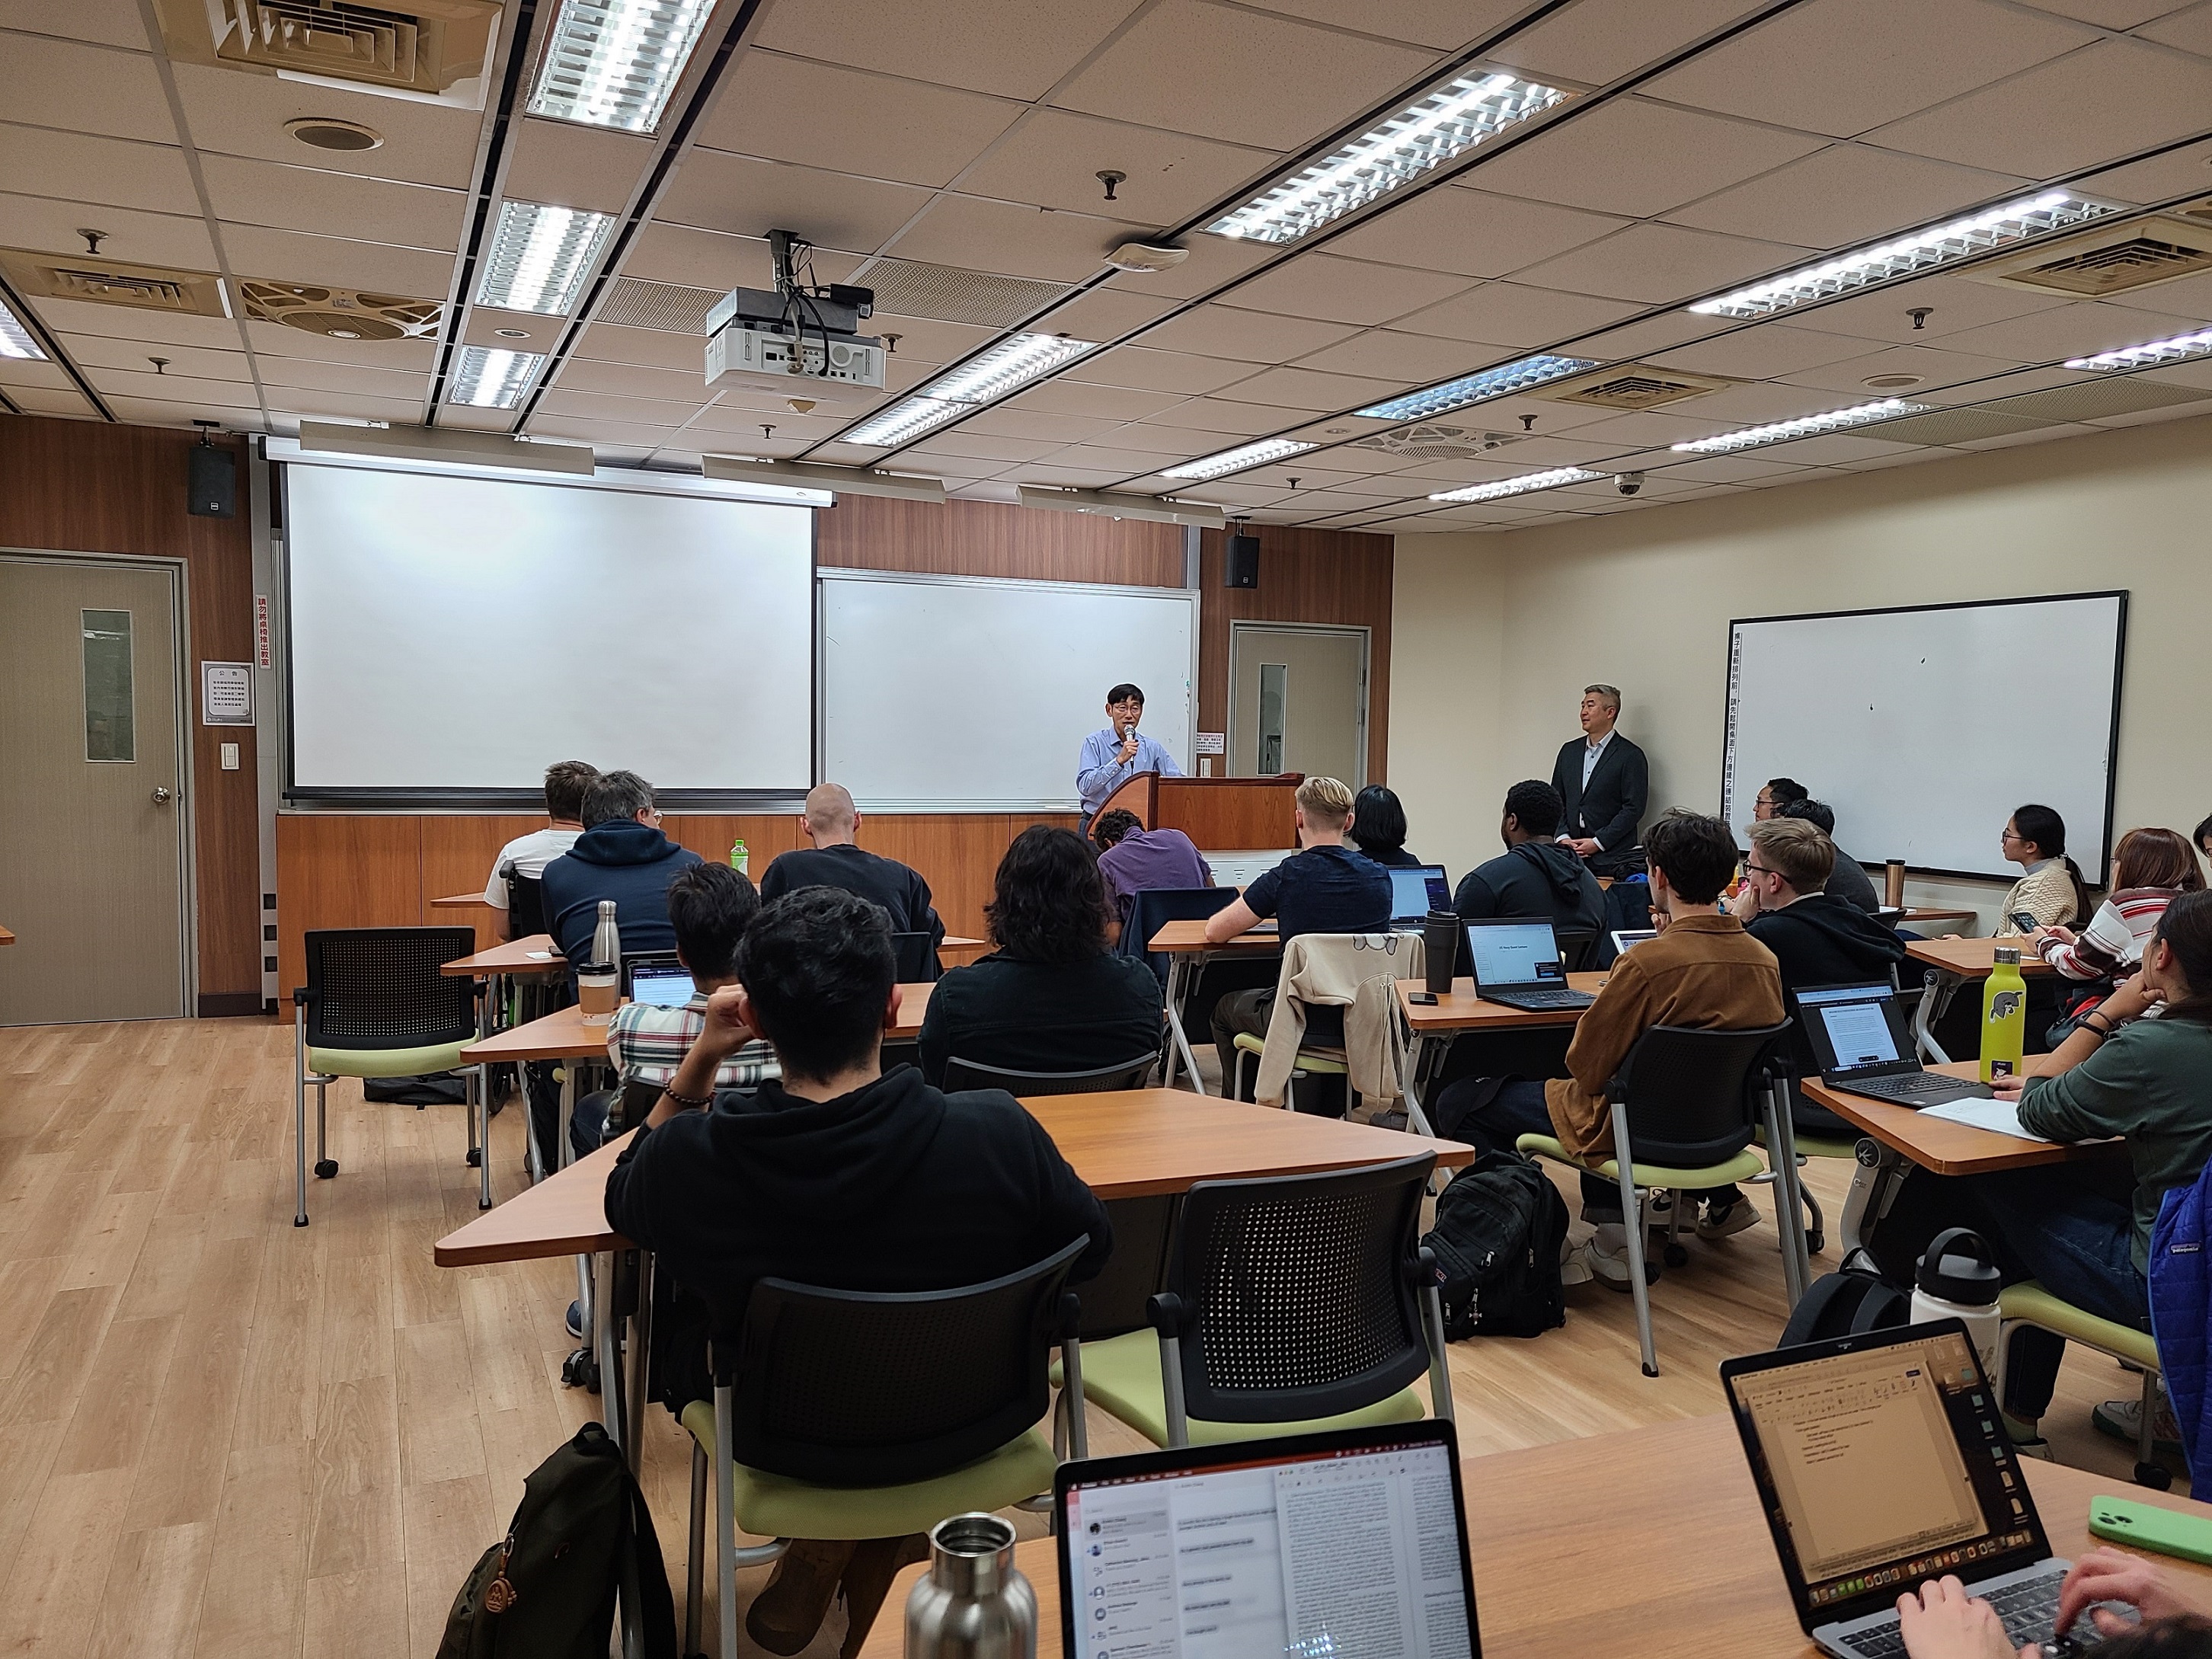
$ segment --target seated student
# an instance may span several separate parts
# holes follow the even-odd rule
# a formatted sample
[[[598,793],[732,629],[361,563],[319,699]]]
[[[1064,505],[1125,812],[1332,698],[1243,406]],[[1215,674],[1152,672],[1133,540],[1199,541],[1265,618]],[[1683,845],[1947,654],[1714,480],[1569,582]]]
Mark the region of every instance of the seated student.
[[[631,771],[617,770],[597,777],[585,793],[582,817],[586,830],[568,853],[546,865],[540,881],[547,927],[572,970],[589,961],[601,901],[614,900],[623,951],[627,954],[671,951],[676,947],[666,902],[667,888],[679,873],[702,861],[698,854],[679,846],[663,833],[651,785]]]
[[[496,925],[501,939],[514,938],[510,918],[509,882],[517,876],[536,879],[552,860],[569,851],[584,831],[582,808],[585,790],[600,774],[586,763],[571,760],[549,766],[543,781],[549,824],[510,841],[498,852],[484,891],[484,901],[497,912]]]
[[[2112,890],[2080,935],[2063,927],[2039,927],[2027,940],[2043,960],[2067,979],[2086,982],[2132,973],[2166,906],[2180,892],[2203,890],[2205,883],[2188,842],[2177,831],[2159,828],[2138,828],[2124,834],[2115,850]]]
[[[1369,785],[1359,791],[1354,800],[1348,834],[1352,842],[1371,860],[1385,867],[1418,867],[1423,861],[1405,848],[1408,822],[1399,796],[1382,785]]]
[[[1584,860],[1555,840],[1563,805],[1550,784],[1528,779],[1513,786],[1505,795],[1499,833],[1507,852],[1476,867],[1462,878],[1454,896],[1454,908],[1463,920],[1547,916],[1557,930],[1596,933],[1604,926],[1604,892]]]
[[[1208,943],[1224,943],[1269,916],[1277,918],[1279,936],[1284,945],[1303,933],[1357,933],[1387,929],[1394,909],[1394,887],[1387,871],[1345,841],[1353,797],[1347,787],[1334,778],[1311,776],[1299,785],[1294,796],[1294,819],[1300,850],[1247,886],[1237,899],[1207,920],[1204,934]],[[1275,989],[1270,987],[1229,993],[1215,1002],[1211,1024],[1225,1087],[1236,1073],[1234,1038],[1241,1032],[1264,1037],[1273,1013]],[[1333,1047],[1343,1042],[1342,1010],[1321,1006],[1310,1011],[1304,1039],[1308,1047]],[[1300,1103],[1333,1104],[1324,1091],[1315,1090]]]
[[[933,947],[945,938],[945,929],[933,908],[929,885],[919,873],[900,862],[864,851],[855,840],[862,819],[848,789],[833,782],[815,786],[806,796],[801,823],[811,847],[781,854],[771,863],[759,883],[760,896],[767,903],[803,888],[822,886],[841,889],[874,902],[887,914],[892,933],[930,934]]]
[[[2012,918],[2024,912],[2041,928],[2078,922],[2089,913],[2087,889],[2077,865],[2065,854],[2065,826],[2060,814],[2046,805],[2026,805],[2014,811],[2000,837],[2002,857],[2024,866],[2026,872],[2007,892],[1993,935],[2001,938],[2021,936],[2025,932]]]
[[[1832,869],[1821,891],[1867,915],[1874,915],[1881,908],[1880,899],[1862,864],[1838,847]],[[1826,804],[1808,799],[1786,804],[1771,815],[1775,818],[1803,820],[1813,824],[1833,844],[1834,813]]]
[[[910,1066],[880,1071],[881,1031],[896,1014],[896,961],[883,907],[835,887],[810,887],[763,907],[738,945],[738,983],[711,994],[700,1034],[606,1182],[606,1216],[709,1308],[714,1332],[733,1339],[755,1281],[769,1276],[862,1292],[943,1290],[984,1282],[1036,1264],[1084,1234],[1090,1239],[1072,1278],[1095,1277],[1113,1248],[1108,1215],[1036,1121],[1003,1091],[942,1094]],[[774,1654],[793,1656],[812,1641],[842,1582],[849,1613],[842,1659],[856,1655],[899,1564],[918,1559],[912,1537],[861,1541],[796,1540],[745,1619],[751,1639]],[[753,1091],[714,1091],[714,1073],[757,1034],[775,1048],[783,1076]],[[704,1355],[667,1364],[672,1394],[700,1398]]]
[[[2212,816],[2209,816],[2197,826],[2192,835],[2192,838],[2197,847],[2204,855],[2208,861],[2212,861]]]
[[[2166,1192],[2194,1184],[2212,1152],[2212,892],[2182,893],[2166,906],[2143,953],[2141,971],[2088,1013],[2054,1053],[2030,1062],[2036,1075],[2004,1079],[1996,1085],[2000,1098],[2016,1099],[2020,1121],[2030,1133],[2059,1142],[2124,1136],[2130,1167],[2069,1162],[1951,1178],[1911,1170],[1869,1243],[1885,1273],[1909,1273],[1929,1239],[1945,1226],[1970,1226],[1991,1243],[2008,1283],[2036,1279],[2062,1301],[2114,1322],[2147,1329],[2148,1250],[2152,1226]],[[2005,1415],[2014,1440],[2033,1444],[2036,1423],[2050,1404],[2063,1344],[2045,1333],[2017,1332],[2006,1367]],[[2101,1420],[2132,1425],[2136,1401],[2111,1401],[2097,1409]],[[2154,1002],[2162,1004],[2159,1018],[2142,1018]]]
[[[1145,830],[1134,813],[1121,808],[1101,814],[1091,826],[1091,839],[1098,849],[1097,869],[1106,883],[1119,918],[1126,918],[1133,895],[1142,890],[1206,888],[1213,884],[1211,870],[1188,835],[1176,829]]]
[[[1724,822],[1675,810],[1652,825],[1644,836],[1657,936],[1618,957],[1595,1002],[1583,1012],[1565,1054],[1570,1077],[1562,1080],[1468,1079],[1438,1093],[1433,1115],[1441,1133],[1472,1141],[1482,1151],[1510,1150],[1521,1133],[1554,1134],[1569,1152],[1602,1158],[1613,1151],[1607,1085],[1638,1040],[1653,1025],[1726,1030],[1774,1026],[1784,1015],[1778,969],[1773,955],[1717,902],[1738,864],[1738,848]],[[1583,1258],[1594,1275],[1616,1290],[1630,1289],[1627,1237],[1617,1182],[1585,1174],[1582,1182],[1583,1218],[1597,1225]],[[1646,1225],[1665,1225],[1662,1206],[1651,1205],[1644,1218]]]
[[[2095,1641],[2100,1659],[2212,1659],[2212,1623],[2203,1584],[2138,1555],[2101,1546],[2085,1552],[2071,1566],[2061,1586],[2054,1632],[2063,1638],[2087,1613],[2096,1636],[2075,1638],[2076,1642]],[[1907,1659],[2017,1659],[1998,1614],[1984,1600],[1970,1596],[1958,1577],[1948,1576],[1907,1591],[1898,1600],[1900,1634]],[[2142,1623],[2133,1624],[2102,1603],[2118,1603],[2136,1609]]]
[[[1761,787],[1754,799],[1754,822],[1762,822],[1780,815],[1784,808],[1809,799],[1809,791],[1794,780],[1786,777],[1771,779]]]
[[[1109,912],[1099,868],[1080,836],[1071,830],[1035,824],[1014,838],[997,868],[994,896],[984,910],[994,952],[945,974],[931,995],[919,1036],[919,1062],[928,1082],[942,1086],[951,1058],[1034,1073],[1087,1071],[1158,1053],[1163,1031],[1161,987],[1142,959],[1109,952]]]

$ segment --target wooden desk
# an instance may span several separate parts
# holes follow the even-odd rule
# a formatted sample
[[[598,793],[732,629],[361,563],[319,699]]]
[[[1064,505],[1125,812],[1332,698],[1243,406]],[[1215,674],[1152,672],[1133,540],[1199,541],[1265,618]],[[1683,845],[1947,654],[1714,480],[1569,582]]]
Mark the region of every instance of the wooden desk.
[[[441,972],[448,976],[495,976],[565,973],[567,963],[549,934],[540,933],[500,944],[443,964]]]
[[[1197,1063],[1188,1039],[1184,1015],[1206,963],[1217,955],[1259,956],[1280,953],[1280,939],[1274,933],[1247,933],[1219,944],[1208,944],[1203,919],[1168,921],[1148,940],[1147,950],[1167,955],[1170,959],[1164,1004],[1173,1040],[1163,1069],[1163,1085],[1173,1085],[1177,1057],[1187,1069],[1191,1090],[1200,1091]]]
[[[1801,1630],[1735,1429],[1722,1414],[1464,1459],[1465,1520],[1484,1659],[1552,1659],[1634,1648],[1642,1659],[1769,1659],[1819,1652]],[[2030,1458],[2020,1462],[2055,1553],[2072,1560],[2096,1544],[2086,1529],[2090,1499],[2118,1490],[2132,1499],[2185,1513],[2202,1513],[2192,1501]],[[1018,1543],[1016,1560],[1037,1594],[1039,1659],[1060,1659],[1062,1647],[1056,1540],[1048,1538]],[[895,1581],[859,1659],[900,1659],[906,1599],[927,1565],[906,1569]],[[2191,1577],[2201,1599],[2212,1591],[2212,1568],[2154,1556],[2164,1569]]]
[[[3,927],[0,927],[0,946],[11,945],[15,942],[15,937],[12,932]]]
[[[1984,979],[1994,970],[1994,951],[2000,945],[2018,946],[2023,953],[2020,968],[2024,977],[2048,976],[2055,971],[2027,946],[2024,938],[1999,939],[1993,937],[1950,938],[1904,941],[1908,959],[1934,971],[1933,981],[1928,984],[1915,1010],[1912,1031],[1923,1061],[1940,1065],[1951,1060],[1935,1038],[1934,1029],[1960,990],[1972,981]]]
[[[1975,920],[1978,913],[1975,910],[1907,907],[1897,919],[1898,925],[1903,925],[1952,921],[1971,921]]]
[[[580,1006],[572,1005],[539,1018],[485,1037],[461,1051],[465,1063],[594,1058],[605,1055],[608,1024],[586,1025]],[[917,1038],[934,985],[928,982],[900,985],[901,1001],[896,1023],[885,1030],[885,1041],[911,1041]]]
[[[472,906],[479,906],[489,908],[493,907],[480,890],[465,893],[434,897],[428,901],[431,908],[464,908]]]
[[[1449,993],[1440,994],[1435,1006],[1413,1004],[1409,998],[1425,988],[1421,981],[1404,981],[1398,982],[1399,1001],[1413,1040],[1406,1086],[1409,1113],[1420,1112],[1419,1121],[1425,1126],[1427,1097],[1445,1066],[1453,1042],[1462,1031],[1498,1031],[1571,1025],[1580,1020],[1581,1007],[1528,1012],[1476,997],[1472,977],[1459,976]],[[1570,988],[1594,994],[1606,983],[1606,974],[1588,971],[1568,975]]]

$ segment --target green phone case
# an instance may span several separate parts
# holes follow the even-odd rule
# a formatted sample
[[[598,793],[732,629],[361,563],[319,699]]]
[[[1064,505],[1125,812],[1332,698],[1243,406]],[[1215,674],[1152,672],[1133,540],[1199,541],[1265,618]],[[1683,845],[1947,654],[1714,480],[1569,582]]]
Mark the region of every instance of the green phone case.
[[[2178,1512],[2121,1497],[2100,1494],[2091,1498],[2088,1528],[2094,1537],[2197,1562],[2212,1564],[2212,1520]]]

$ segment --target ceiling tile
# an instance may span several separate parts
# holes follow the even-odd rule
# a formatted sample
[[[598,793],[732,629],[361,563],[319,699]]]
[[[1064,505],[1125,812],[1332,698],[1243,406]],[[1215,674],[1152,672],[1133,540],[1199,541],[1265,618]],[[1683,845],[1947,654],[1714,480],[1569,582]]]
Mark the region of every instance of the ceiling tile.
[[[1059,378],[1027,390],[1005,405],[1043,412],[1125,421],[1141,420],[1182,400],[1179,394],[1147,392],[1087,384]]]
[[[805,416],[787,410],[769,414],[734,405],[726,396],[714,404],[701,409],[690,421],[682,441],[696,448],[707,434],[724,434],[719,441],[720,447],[730,447],[732,441],[741,441],[749,453],[759,453],[763,442],[772,442],[781,453],[785,444],[801,446],[828,441],[850,423],[850,417],[842,414],[833,418],[819,412]],[[761,429],[764,423],[775,427],[773,440],[763,440]]]
[[[1165,426],[1154,420],[1148,422],[1133,422],[1121,427],[1097,441],[1098,444],[1154,458],[1155,465],[1160,457],[1184,458],[1192,453],[1194,439],[1192,428]]]
[[[1624,225],[1625,220],[1447,185],[1391,206],[1329,244],[1329,252],[1425,269],[1482,276],[1498,276],[1589,242]]]
[[[454,261],[453,255],[369,242],[309,235],[259,227],[225,224],[221,231],[233,270],[282,282],[340,286],[407,296],[442,299],[450,286]]]
[[[77,233],[79,226],[103,232],[100,256],[118,260],[212,270],[217,266],[214,247],[202,218],[106,206],[91,209],[73,202],[39,197],[0,195],[0,244],[84,258],[86,243]],[[196,206],[188,197],[180,205]]]
[[[1135,295],[1102,286],[1085,292],[1055,307],[1035,326],[1095,342],[1111,341],[1158,320],[1179,307],[1180,301]]]
[[[1279,363],[1292,360],[1350,336],[1356,330],[1345,325],[1271,316],[1218,305],[1204,305],[1148,331],[1142,339],[1146,347],[1159,350],[1186,351],[1256,363]]]
[[[1279,158],[1275,152],[1044,107],[1034,112],[960,180],[960,189],[969,193],[1083,213],[1104,212],[1133,222],[1164,227],[1189,218],[1249,180],[1273,171]],[[1103,169],[1124,173],[1109,205],[1097,174]]]
[[[2027,188],[2030,181],[2016,176],[1972,169],[1858,143],[1838,143],[1758,178],[1675,210],[1667,216],[1678,223],[1830,251],[1875,240]]]
[[[612,362],[573,356],[563,363],[554,384],[561,391],[588,392],[689,404],[694,408],[704,404],[711,394],[705,389],[702,366],[696,362],[689,368],[649,367]]]
[[[196,206],[192,183],[179,148],[0,123],[0,176],[27,193],[170,213]]]
[[[65,370],[58,362],[14,358],[0,358],[0,386],[12,393],[26,390],[72,391],[75,385]],[[197,367],[195,371],[205,378],[235,378],[219,374],[209,374]],[[64,349],[76,357],[76,345],[65,338]],[[204,355],[211,360],[220,354],[208,353]]]
[[[1611,360],[1645,356],[1718,334],[1729,325],[1728,319],[1698,315],[1681,309],[1662,313],[1622,327],[1595,331],[1571,343],[1571,352],[1580,356]]]
[[[1808,403],[1821,403],[1822,398],[1802,384],[1772,382],[1735,386],[1668,407],[1667,413],[1711,421],[1728,429],[1796,418],[1808,412]],[[1853,388],[1843,400],[1843,406],[1884,395]]]
[[[1847,334],[1910,344],[1931,343],[1927,338],[2072,303],[2065,299],[1974,282],[1961,276],[1938,274],[1790,313],[1791,325],[1809,330]],[[1917,324],[1907,313],[1925,307],[1928,313]]]
[[[1110,33],[1137,6],[1139,0],[965,0],[922,6],[883,8],[868,14],[861,27],[850,5],[837,0],[778,0],[760,25],[757,45],[779,52],[1027,100],[1040,97]]]
[[[1760,459],[1751,455],[1725,455],[1708,457],[1667,465],[1666,475],[1687,480],[1742,483],[1759,483],[1795,476],[1809,477],[1813,469],[1790,462]]]
[[[741,285],[766,289],[773,286],[773,274],[765,243],[759,239],[654,222],[644,226],[632,242],[620,268],[623,276],[722,291]],[[842,274],[823,280],[842,280]]]
[[[1070,380],[1188,395],[1208,393],[1250,375],[1255,370],[1251,364],[1135,346],[1119,346],[1071,366],[1063,377]]]
[[[30,33],[58,36],[144,52],[149,46],[140,12],[133,0],[0,0],[0,29],[18,30]]]
[[[1948,348],[2028,362],[2079,356],[2192,331],[2198,326],[2197,320],[2100,301],[2081,301],[2008,321],[1992,323],[1947,337]],[[2157,289],[2148,289],[2142,295],[2144,307],[2155,306]]]
[[[1097,438],[1114,430],[1121,422],[1113,420],[1075,416],[1016,410],[1009,406],[989,410],[961,423],[963,428],[988,436],[1073,443]]]
[[[1774,457],[1819,466],[1849,466],[1905,453],[1930,456],[1948,453],[1941,449],[1888,443],[1850,434],[1836,434],[1775,446],[1763,453]]]
[[[2130,40],[2110,38],[2049,64],[1878,131],[1873,139],[1884,146],[2002,171],[2051,177],[2197,133],[2212,103],[2212,64]]]
[[[15,33],[0,40],[0,107],[10,120],[33,125],[175,144],[178,138],[158,74],[150,56],[40,35]],[[70,0],[53,0],[54,9],[61,9]]]
[[[1732,287],[1745,280],[1805,261],[1812,250],[1650,222],[1633,226],[1584,247],[1516,273],[1516,283],[1659,304]]]
[[[624,445],[657,456],[668,446],[678,453],[700,453],[702,439],[697,434],[676,434],[662,428],[613,423],[540,413],[533,416],[525,428],[530,436],[579,440],[591,444]],[[779,447],[795,450],[797,443]]]
[[[250,381],[220,379],[200,379],[181,375],[159,374],[142,362],[137,369],[85,367],[84,375],[101,393],[186,403],[210,403],[234,408],[259,408],[258,396]]]
[[[1847,337],[1793,328],[1783,324],[1767,324],[1652,356],[1650,361],[1660,366],[1746,379],[1772,378],[1864,354],[1861,346]]]
[[[1361,32],[1436,47],[1458,46],[1486,34],[1527,9],[1526,0],[1364,0],[1357,11],[1356,26]],[[1263,9],[1321,23],[1342,26],[1347,19],[1343,0],[1268,0]]]
[[[1838,137],[1858,134],[2062,54],[2095,38],[2088,29],[1989,0],[1813,0],[1781,14],[1660,77],[1644,89],[1652,97]]]
[[[2130,29],[2172,9],[2172,0],[2025,0],[2038,9],[2112,29]]]
[[[2081,189],[2122,202],[2145,204],[2191,196],[2203,191],[2208,175],[2203,170],[2212,162],[2212,143],[2199,143],[2164,151],[2144,161],[2122,166],[2091,175],[2081,181]]]
[[[363,178],[350,174],[219,155],[200,158],[210,202],[219,219],[350,239],[453,252],[459,249],[468,197],[459,191]]]
[[[1510,346],[1537,346],[1619,321],[1639,309],[1635,305],[1499,282],[1488,283],[1403,319],[1406,330]]]
[[[1660,214],[1820,149],[1815,138],[1626,97],[1559,124],[1534,140],[1474,168],[1473,183],[1515,195],[1636,217]]]
[[[1166,272],[1118,272],[1107,282],[1109,288],[1154,297],[1191,299],[1210,292],[1220,284],[1249,272],[1275,258],[1277,252],[1271,246],[1256,242],[1218,238],[1200,234],[1182,239],[1188,258],[1182,264]]]
[[[920,464],[926,459],[934,461],[946,457],[1002,464],[1034,460],[1067,447],[1048,440],[1000,438],[957,427],[902,453],[901,461]],[[972,476],[992,476],[992,472],[978,471]]]
[[[2135,29],[2141,37],[2205,57],[2212,57],[2212,2],[2186,8]],[[2158,5],[2160,0],[2148,0],[2148,3]]]
[[[1427,52],[1354,36],[1205,0],[1161,0],[1074,76],[1052,100],[1060,107],[1280,151],[1302,148],[1423,75],[1435,61]],[[1284,72],[1297,64],[1306,73]]]
[[[130,425],[186,428],[198,418],[216,422],[222,430],[255,431],[262,427],[259,407],[214,398],[178,397],[174,398],[104,394],[104,400],[118,421]]]
[[[1187,429],[1194,433],[1192,455],[1233,447],[1233,439],[1275,433],[1293,423],[1294,415],[1285,409],[1209,398],[1194,398],[1152,416],[1146,424],[1152,428]],[[1218,442],[1210,442],[1197,434],[1221,434]]]
[[[698,398],[678,401],[582,392],[556,388],[546,392],[538,407],[548,414],[638,425],[673,428],[683,424],[696,414],[708,396],[702,390]]]
[[[2212,271],[2130,290],[2122,302],[2137,308],[2199,321],[2212,320]]]
[[[1077,467],[1053,461],[1021,464],[1001,475],[1022,483],[1079,489],[1099,489],[1121,482],[1126,474],[1116,469]]]
[[[168,359],[168,372],[182,378],[249,381],[254,375],[234,329],[228,349],[71,334],[59,336],[64,352],[81,368],[149,372],[151,355]]]
[[[240,339],[237,323],[226,319],[167,314],[137,307],[46,299],[31,301],[31,307],[48,327],[59,333],[197,346],[216,349],[237,349]]]
[[[586,328],[574,352],[576,356],[605,362],[702,373],[704,341],[700,337],[668,331],[595,323]]]
[[[1318,252],[1294,258],[1233,289],[1222,302],[1243,309],[1328,321],[1377,325],[1438,301],[1472,286],[1465,276],[1344,258]]]
[[[1495,362],[1499,354],[1496,348],[1468,342],[1376,329],[1322,349],[1297,361],[1300,368],[1333,373],[1379,377],[1410,386],[1451,378]]]
[[[1302,368],[1276,368],[1240,383],[1235,390],[1237,399],[1277,406],[1285,409],[1317,411],[1350,409],[1374,402],[1403,390],[1401,382],[1317,373]]]
[[[434,367],[438,343],[426,338],[407,338],[388,341],[343,341],[272,323],[248,322],[246,329],[256,356],[305,358],[320,362],[358,364],[365,367],[428,372]]]
[[[652,209],[654,221],[763,238],[771,228],[791,229],[821,247],[871,253],[928,203],[929,192],[921,187],[885,182],[698,148],[690,151]]]
[[[1117,481],[1152,476],[1162,463],[1159,452],[1131,450],[1106,447],[1115,442],[1119,434],[1108,434],[1098,445],[1071,445],[1054,452],[1051,459],[1058,465],[1103,470]]]
[[[969,325],[891,316],[879,313],[869,326],[887,342],[894,371],[908,363],[948,364],[962,358],[998,337],[999,331]],[[895,347],[890,344],[894,336],[897,338]]]
[[[204,153],[225,153],[379,178],[466,189],[472,180],[483,117],[477,112],[355,92],[329,83],[296,81],[178,62],[172,66],[193,143]],[[382,135],[384,142],[376,149],[344,155],[305,146],[285,131],[286,121],[309,115],[339,118],[363,125]]]
[[[1598,87],[1669,55],[1694,40],[1759,8],[1750,0],[1672,0],[1662,6],[1647,0],[1583,0],[1517,33],[1492,53],[1492,58],[1538,77],[1556,77]]]
[[[698,142],[710,148],[860,175],[937,186],[946,185],[1022,113],[1021,105],[960,90],[756,51],[746,53],[720,93],[714,107],[700,126]]]
[[[24,413],[65,418],[99,419],[90,403],[72,389],[11,388],[9,398]],[[167,424],[167,421],[147,421],[146,424]],[[183,424],[181,415],[174,423]]]
[[[1100,271],[1109,250],[1139,233],[1139,227],[1098,217],[1046,210],[961,195],[940,195],[917,223],[885,251],[904,258],[929,260],[970,270],[1072,283]]]
[[[387,398],[421,404],[428,396],[431,377],[428,373],[408,374],[396,370],[271,356],[257,360],[270,402],[292,404],[291,391],[306,390]]]
[[[644,172],[655,158],[655,146],[644,137],[567,122],[526,118],[514,124],[511,156],[501,189],[506,198],[612,214],[626,209]]]

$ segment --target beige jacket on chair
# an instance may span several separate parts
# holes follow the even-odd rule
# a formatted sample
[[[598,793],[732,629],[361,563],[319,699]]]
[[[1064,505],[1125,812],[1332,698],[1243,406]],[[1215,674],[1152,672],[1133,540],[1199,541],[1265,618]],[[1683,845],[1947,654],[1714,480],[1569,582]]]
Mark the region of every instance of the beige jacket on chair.
[[[1352,1088],[1366,1102],[1392,1102],[1401,1096],[1401,1046],[1395,981],[1420,978],[1425,974],[1424,941],[1419,933],[1302,933],[1287,945],[1255,1085],[1255,1100],[1271,1107],[1284,1105],[1297,1050],[1304,1036],[1307,1006],[1336,1006],[1345,1009],[1345,1057]]]

